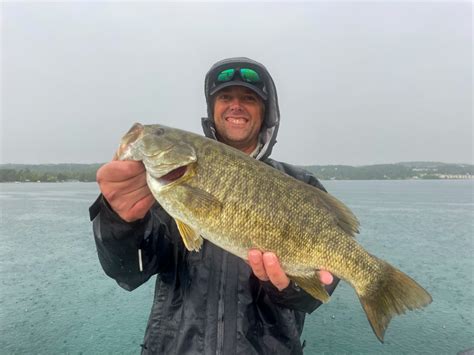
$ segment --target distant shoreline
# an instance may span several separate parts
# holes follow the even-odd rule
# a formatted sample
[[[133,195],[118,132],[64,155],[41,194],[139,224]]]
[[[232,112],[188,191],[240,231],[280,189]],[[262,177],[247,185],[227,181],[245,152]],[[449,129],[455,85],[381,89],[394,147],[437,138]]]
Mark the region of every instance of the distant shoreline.
[[[416,179],[412,178],[408,179],[352,179],[325,179],[319,178],[318,180],[322,182],[341,181],[362,181],[360,182],[367,181],[474,181],[474,178],[469,178],[463,179],[459,178],[447,179],[449,178],[441,179],[436,178],[432,179]],[[0,181],[0,184],[57,184],[78,183],[96,183],[96,181]]]
[[[337,165],[322,165],[300,166],[314,174],[317,178],[324,181],[339,180],[470,180],[474,179],[474,164],[455,164],[436,162],[404,162],[393,164],[380,164],[361,166]],[[22,183],[55,182],[96,182],[96,172],[103,163],[90,164],[0,164],[0,182]]]

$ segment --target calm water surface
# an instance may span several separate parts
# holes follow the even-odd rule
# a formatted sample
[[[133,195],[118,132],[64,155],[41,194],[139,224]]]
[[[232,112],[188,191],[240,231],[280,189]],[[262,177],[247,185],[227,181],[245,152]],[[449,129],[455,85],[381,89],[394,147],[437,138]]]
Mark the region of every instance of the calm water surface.
[[[0,354],[135,354],[139,352],[153,296],[153,280],[130,293],[117,286],[115,282],[104,275],[98,261],[88,216],[88,208],[98,194],[96,183],[65,183],[51,184],[30,183],[26,184],[0,184],[1,213],[0,218]],[[326,181],[323,185],[351,208],[361,221],[361,233],[357,238],[365,248],[408,273],[430,292],[434,300],[429,307],[393,319],[385,335],[385,344],[380,344],[374,336],[353,289],[346,284],[341,284],[333,295],[332,300],[308,317],[303,337],[306,341],[305,354],[359,353],[364,354],[398,354],[402,353],[453,354],[474,346],[474,267],[473,248],[474,222],[473,181]]]

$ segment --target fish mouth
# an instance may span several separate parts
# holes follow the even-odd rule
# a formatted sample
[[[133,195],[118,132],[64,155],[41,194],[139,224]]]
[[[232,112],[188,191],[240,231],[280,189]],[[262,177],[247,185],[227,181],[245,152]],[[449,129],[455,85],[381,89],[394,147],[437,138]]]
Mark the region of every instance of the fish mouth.
[[[132,147],[140,137],[142,137],[145,127],[139,123],[135,123],[130,129],[122,138],[121,143],[114,156],[113,160],[125,160],[129,159],[133,160]]]
[[[169,172],[158,179],[161,184],[163,185],[167,185],[174,182],[178,180],[184,176],[188,170],[189,165],[185,165],[174,169]]]

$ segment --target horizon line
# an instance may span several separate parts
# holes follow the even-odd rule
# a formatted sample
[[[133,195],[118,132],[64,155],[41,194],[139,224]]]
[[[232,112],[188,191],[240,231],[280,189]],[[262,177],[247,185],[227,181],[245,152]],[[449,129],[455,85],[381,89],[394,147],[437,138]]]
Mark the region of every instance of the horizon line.
[[[403,161],[388,163],[377,163],[355,164],[341,163],[319,164],[314,163],[308,164],[291,164],[297,166],[343,166],[360,167],[364,166],[385,165],[390,165],[409,164],[420,163],[427,164],[425,163],[435,164],[445,164],[468,165],[474,165],[474,162],[467,163],[463,162],[449,162],[425,160],[414,160],[412,161]],[[92,162],[88,163],[80,162],[79,163],[73,162],[49,163],[12,163],[10,162],[6,163],[0,162],[0,165],[30,165],[34,166],[43,165],[102,165],[108,163],[109,161],[104,162]]]

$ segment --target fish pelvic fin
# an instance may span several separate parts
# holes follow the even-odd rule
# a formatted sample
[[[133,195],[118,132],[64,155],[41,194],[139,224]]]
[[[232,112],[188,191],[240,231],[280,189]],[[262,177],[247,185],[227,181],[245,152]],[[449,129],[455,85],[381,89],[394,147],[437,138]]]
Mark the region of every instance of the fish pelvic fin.
[[[313,297],[319,300],[324,303],[326,303],[330,300],[330,296],[324,287],[319,280],[319,277],[316,272],[315,274],[307,277],[305,276],[298,276],[288,275],[289,278]]]
[[[175,219],[176,223],[184,244],[186,248],[190,251],[199,251],[203,243],[203,238],[193,229],[182,221]]]
[[[358,295],[369,322],[373,330],[379,341],[383,343],[384,339],[384,335],[390,321],[393,316],[403,314],[408,310],[412,310],[424,307],[432,302],[432,298],[428,292],[415,281],[405,274],[382,260],[379,261],[385,264],[385,268],[384,272],[385,276],[378,285],[374,285],[373,291],[366,295]]]

